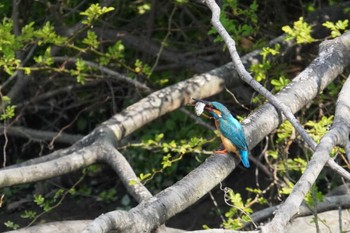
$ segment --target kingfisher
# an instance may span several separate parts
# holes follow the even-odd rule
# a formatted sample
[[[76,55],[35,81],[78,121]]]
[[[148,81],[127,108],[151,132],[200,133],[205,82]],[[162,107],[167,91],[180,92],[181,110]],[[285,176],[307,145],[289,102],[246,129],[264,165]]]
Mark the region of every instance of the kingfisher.
[[[214,153],[219,154],[227,154],[227,152],[233,152],[238,155],[240,155],[241,160],[245,168],[249,168],[250,166],[248,155],[248,148],[244,134],[242,126],[240,123],[230,112],[224,105],[220,103],[215,101],[211,102],[199,99],[192,98],[195,102],[195,110],[197,115],[200,116],[204,110],[208,111],[214,119],[216,128],[220,133],[220,137],[222,142],[224,146],[224,150],[214,151]]]

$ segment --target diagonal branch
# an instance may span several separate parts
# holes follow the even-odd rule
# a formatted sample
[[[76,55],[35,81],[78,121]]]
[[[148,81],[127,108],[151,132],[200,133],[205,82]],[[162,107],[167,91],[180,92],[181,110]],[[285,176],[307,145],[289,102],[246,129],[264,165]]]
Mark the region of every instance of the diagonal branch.
[[[78,151],[82,148],[93,144],[96,140],[101,139],[101,131],[105,131],[112,130],[114,137],[105,140],[117,141],[158,117],[176,109],[189,101],[190,97],[199,97],[201,98],[216,94],[222,90],[225,81],[228,86],[237,83],[237,79],[232,80],[232,67],[229,63],[227,66],[216,69],[208,73],[203,74],[153,93],[139,102],[132,105],[103,124],[70,148],[65,149],[63,154],[69,158],[71,153]],[[298,111],[317,95],[321,91],[338,75],[349,62],[349,58],[350,54],[348,49],[343,43],[342,37],[339,39],[333,40],[334,44],[330,49],[320,55],[313,63],[282,91],[276,95],[278,99],[286,104],[294,112]],[[176,189],[170,189],[166,192],[162,192],[156,197],[166,201],[169,196],[175,196],[179,189],[184,189],[183,193],[187,193],[187,189],[200,189],[203,182],[205,183],[204,188],[199,194],[191,195],[186,195],[186,198],[177,198],[174,210],[170,204],[166,203],[167,208],[161,208],[157,214],[161,216],[165,214],[169,217],[174,215],[196,201],[217,184],[218,180],[224,179],[234,168],[238,161],[233,161],[237,158],[230,157],[224,158],[218,157],[210,158],[211,163],[205,163],[194,171],[197,175],[195,177],[198,181],[194,184],[183,182],[181,186],[176,186]],[[244,129],[247,135],[248,143],[250,148],[254,147],[257,143],[278,126],[283,120],[278,111],[270,104],[265,104],[246,119]],[[206,172],[207,166],[222,170],[222,165],[226,168],[220,173],[215,172],[214,177],[208,177]],[[149,205],[146,209],[138,208],[139,211],[152,211],[155,203],[151,201],[146,201],[144,205]],[[49,154],[50,160],[54,159],[57,154],[59,158],[59,153]],[[12,169],[2,170],[0,172],[0,177]],[[153,225],[162,224],[155,221],[151,221]],[[322,75],[316,71],[322,67]],[[148,212],[144,212],[146,215],[152,217]]]
[[[134,184],[130,184],[131,181],[139,180],[129,163],[123,155],[110,144],[106,144],[102,157],[102,161],[103,161],[107,164],[113,168],[113,169],[118,175],[121,181],[123,182],[124,186],[131,195],[136,201],[140,203],[141,201],[146,200],[152,197],[152,195],[146,187],[140,183]]]
[[[310,188],[315,183],[316,179],[326,163],[330,159],[329,155],[334,146],[339,145],[346,146],[350,131],[350,76],[345,83],[340,94],[337,102],[334,120],[332,128],[320,141],[306,169],[301,177],[294,187],[292,192],[286,200],[284,204],[279,208],[273,220],[263,228],[263,232],[283,232],[284,228],[290,220],[298,211],[299,207]]]
[[[303,128],[295,117],[290,108],[287,107],[284,103],[280,101],[271,93],[263,86],[252,77],[250,73],[246,70],[236,49],[235,42],[232,38],[228,33],[220,21],[220,9],[214,0],[206,0],[207,5],[211,9],[212,13],[212,23],[213,25],[224,40],[227,46],[231,56],[233,64],[238,73],[241,78],[259,93],[269,100],[278,110],[284,114],[304,140],[309,146],[314,151],[316,147],[316,144],[311,137]]]
[[[123,232],[138,232],[142,229],[149,231],[169,218],[182,211],[195,202],[208,192],[221,180],[228,176],[235,167],[239,161],[237,157],[217,156],[212,156],[204,163],[190,173],[184,178],[174,185],[159,193],[149,200],[134,208],[128,213],[121,213],[117,211],[102,215],[90,224],[84,232],[106,232],[110,229],[116,228]],[[317,59],[291,83],[287,87],[287,88],[276,96],[281,101],[285,102],[293,111],[297,111],[303,107],[331,82],[349,61],[349,54],[346,49],[342,49],[343,54],[339,55],[345,60],[333,59],[335,55],[333,52],[338,50],[333,50]],[[279,123],[283,120],[279,118],[279,114],[276,109],[269,104],[265,104],[246,119],[244,129],[248,139],[248,143],[250,148],[254,146],[263,138],[279,125]],[[142,101],[133,105],[121,114],[113,117],[120,120],[116,122],[111,119],[106,125],[113,129],[117,138],[121,138],[125,134],[131,133],[136,124],[140,124],[140,121],[147,121],[151,119],[142,118],[143,111],[149,111],[151,109],[144,109],[143,106],[148,106]],[[327,75],[321,78],[314,74],[313,70],[321,67],[326,64],[323,70]],[[171,98],[171,95],[160,95],[161,92],[154,94],[161,98]],[[312,91],[312,94],[299,91],[306,88]],[[129,225],[124,224],[129,221],[133,222]],[[138,123],[131,124],[131,119]],[[135,109],[143,109],[139,113]],[[339,61],[336,65],[331,62]],[[156,99],[149,96],[149,100]],[[344,46],[339,42],[338,46]],[[120,217],[126,219],[117,219]],[[327,72],[331,70],[334,72]]]

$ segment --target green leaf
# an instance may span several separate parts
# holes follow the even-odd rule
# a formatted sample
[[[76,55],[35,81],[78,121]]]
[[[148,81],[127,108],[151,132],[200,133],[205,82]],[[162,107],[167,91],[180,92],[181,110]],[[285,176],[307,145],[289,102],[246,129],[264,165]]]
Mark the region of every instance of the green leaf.
[[[139,177],[141,181],[142,181],[150,177],[151,177],[151,173],[145,173],[147,174],[141,173],[140,173]]]
[[[113,46],[108,47],[108,54],[114,59],[120,59],[124,57],[124,52],[125,48],[123,44],[122,45],[122,41],[118,40]]]
[[[86,16],[86,19],[81,22],[84,24],[91,25],[93,21],[97,19],[102,15],[106,13],[114,10],[114,8],[112,7],[100,7],[99,3],[95,3],[97,4],[91,4],[88,9],[87,9],[83,12],[80,13],[80,15]]]
[[[83,39],[83,43],[91,47],[97,49],[99,45],[99,40],[98,42],[96,33],[90,30],[88,30],[87,33],[87,37]]]
[[[138,11],[138,14],[142,15],[151,10],[151,4],[149,3],[145,3],[137,7]]]
[[[136,180],[130,180],[129,182],[129,186],[130,185],[132,186],[137,184],[140,183]]]
[[[267,62],[261,63],[252,64],[250,68],[250,71],[253,72],[254,76],[255,79],[259,82],[265,80],[267,76],[266,75],[267,71],[270,70],[271,66],[271,63],[269,61],[265,61]]]
[[[7,106],[6,106],[5,110],[0,116],[0,120],[10,119],[14,117],[15,116],[15,112],[16,106],[14,105],[9,105]]]
[[[34,197],[34,201],[37,205],[42,206],[44,204],[45,200],[45,198],[40,194],[35,194]]]
[[[271,157],[276,160],[278,159],[278,151],[277,150],[271,151],[273,150],[268,150],[267,153],[268,156]]]
[[[6,96],[2,96],[2,101],[7,103],[8,104],[12,103],[11,102],[11,101],[10,97]]]
[[[26,75],[30,75],[31,71],[31,68],[29,67],[22,67],[23,70]]]
[[[107,190],[105,190],[103,191],[98,194],[98,199],[99,201],[103,201],[107,203],[109,203],[116,200],[117,199],[116,192],[117,194],[117,190],[115,188],[111,188]]]
[[[161,164],[163,169],[167,167],[170,167],[172,165],[172,161],[170,160],[171,156],[170,154],[167,155],[162,158],[162,160]]]
[[[79,58],[78,60],[77,58],[75,65],[76,65],[76,69],[75,70],[71,70],[70,73],[72,76],[76,76],[77,82],[81,84],[84,84],[85,82],[85,76],[86,76],[85,72],[87,71],[88,67],[85,61]]]
[[[62,45],[66,42],[67,38],[57,35],[55,31],[54,32],[54,28],[49,21],[40,29],[35,31],[34,34],[39,40],[38,41],[38,45],[42,45],[46,43],[49,43],[57,45]]]
[[[334,116],[332,115],[328,117],[327,116],[323,116],[319,122],[311,121],[309,121],[304,125],[309,127],[307,128],[306,130],[314,140],[318,143],[320,140],[328,130],[328,127],[332,124]]]
[[[266,62],[266,59],[268,55],[270,55],[274,56],[279,54],[280,44],[276,44],[274,48],[268,47],[263,47],[261,53],[260,51],[260,55],[264,56],[263,57],[263,63]]]
[[[341,31],[345,31],[347,29],[349,20],[348,19],[344,20],[339,20],[334,24],[333,22],[327,21],[321,25],[331,30],[331,37],[337,37],[341,35]]]
[[[21,217],[22,218],[34,219],[37,215],[38,214],[34,211],[26,210],[20,215]]]
[[[106,65],[111,61],[109,60],[114,60],[121,61],[124,57],[124,52],[125,48],[121,41],[119,40],[113,45],[108,47],[107,51],[108,52],[104,54],[104,56],[99,59],[100,64],[102,65]]]
[[[283,26],[282,29],[287,35],[286,40],[288,40],[295,39],[298,44],[305,43],[310,43],[316,40],[311,36],[311,34],[312,28],[305,22],[304,21],[303,17],[300,17],[298,21],[294,22],[293,27],[292,29],[290,26]]]
[[[150,76],[151,74],[151,69],[147,64],[143,64],[141,60],[137,59],[135,62],[135,72],[139,74],[145,74],[146,76]]]
[[[271,84],[273,85],[276,91],[280,91],[281,90],[290,83],[290,80],[283,76],[280,76],[279,79],[273,79],[271,80]]]
[[[291,136],[294,131],[294,127],[292,125],[289,121],[284,121],[277,130],[277,138],[278,136],[277,143],[284,142],[290,139]]]
[[[19,228],[20,226],[17,224],[16,224],[13,222],[9,220],[5,222],[4,225],[9,228],[15,230]]]
[[[246,186],[246,190],[249,192],[257,194],[262,194],[262,190],[260,189],[253,188],[255,189],[247,187]]]
[[[157,142],[159,142],[164,138],[164,134],[163,133],[159,133],[161,134],[157,134],[155,137],[155,141]]]
[[[33,40],[35,30],[34,27],[34,22],[30,22],[30,23],[23,26],[21,30],[21,34],[20,38],[22,42],[29,42]]]
[[[51,56],[51,47],[47,47],[47,49],[45,51],[44,55],[40,55],[36,57],[34,57],[34,61],[39,64],[44,65],[51,66],[54,62]]]

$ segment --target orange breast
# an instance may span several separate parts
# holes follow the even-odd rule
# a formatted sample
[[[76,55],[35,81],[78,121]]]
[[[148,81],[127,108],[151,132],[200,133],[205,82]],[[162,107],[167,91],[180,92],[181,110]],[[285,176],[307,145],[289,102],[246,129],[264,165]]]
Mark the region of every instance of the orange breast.
[[[225,148],[228,152],[233,152],[237,154],[238,156],[239,154],[239,153],[236,147],[230,140],[225,137],[220,133],[220,136],[223,144]],[[215,120],[216,129],[217,128],[220,132],[219,128],[219,124],[218,121]]]
[[[225,148],[228,152],[233,152],[237,154],[238,155],[239,155],[238,151],[235,145],[228,139],[222,135],[221,134],[221,139],[223,144]]]

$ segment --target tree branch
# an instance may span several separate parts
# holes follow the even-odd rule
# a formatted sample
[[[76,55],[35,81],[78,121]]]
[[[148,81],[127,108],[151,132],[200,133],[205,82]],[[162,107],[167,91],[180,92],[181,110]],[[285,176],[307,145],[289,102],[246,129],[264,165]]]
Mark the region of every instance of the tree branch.
[[[217,93],[223,89],[224,79],[227,80],[228,86],[238,79],[230,80],[232,70],[230,69],[231,64],[223,68],[219,68],[210,72],[179,83],[156,92],[150,95],[137,103],[132,105],[103,124],[70,148],[64,150],[66,155],[80,150],[79,148],[93,144],[97,139],[101,138],[101,131],[111,129],[116,137],[107,139],[114,142],[119,140],[139,128],[162,115],[175,109],[184,104],[188,103],[191,97],[203,98]],[[154,220],[162,220],[177,213],[186,208],[200,198],[233,170],[238,161],[238,158],[216,156],[208,159],[211,163],[206,162],[192,172],[190,177],[198,179],[189,184],[190,179],[185,177],[183,182],[167,189],[148,201],[143,202],[143,207],[136,207],[131,217],[138,216],[140,218],[148,216]],[[279,100],[284,102],[295,112],[304,106],[329,84],[343,69],[348,63],[350,54],[347,48],[342,42],[342,39],[335,39],[333,48],[323,53],[303,72],[290,84],[282,91],[277,96]],[[257,143],[274,129],[281,123],[283,119],[271,104],[265,104],[245,120],[244,129],[248,139],[248,143],[250,148],[254,147]],[[166,202],[168,196],[173,196],[169,200],[175,200],[173,209],[170,203],[159,203],[162,207],[156,205],[158,198]],[[213,167],[208,170],[217,170],[214,175],[212,172],[213,177],[208,177],[207,168],[206,166]],[[163,222],[150,221],[148,227],[152,228]],[[189,195],[188,189],[194,191],[201,188],[199,195],[196,193]],[[316,70],[321,67],[323,76],[317,75]],[[184,196],[178,197],[178,188]],[[0,172],[0,177],[7,171],[3,169]],[[150,213],[154,210],[160,211],[155,215]],[[134,213],[137,210],[141,211],[138,214]],[[54,157],[52,153],[49,157]],[[119,216],[128,216],[124,214]],[[225,167],[224,171],[221,167]],[[200,185],[204,183],[203,187]]]
[[[350,196],[348,195],[339,195],[335,196],[331,196],[325,197],[323,201],[317,203],[316,208],[317,213],[325,212],[331,210],[335,210],[339,208],[339,206],[345,209],[350,208]],[[275,211],[279,209],[281,205],[277,205],[277,206],[270,207],[254,213],[251,216],[254,222],[259,223],[259,222],[263,222],[272,217],[273,217]],[[307,206],[303,204],[299,207],[298,213],[292,218],[294,218],[313,215],[313,213],[308,206]]]
[[[140,203],[141,201],[146,200],[152,197],[152,195],[148,189],[141,183],[137,182],[138,178],[129,163],[122,154],[111,145],[107,143],[102,156],[102,160],[107,164],[113,168],[113,169],[118,175],[127,190],[136,201]],[[136,181],[137,183],[133,184],[129,183],[132,181]]]
[[[46,162],[41,163],[27,166],[8,169],[4,169],[0,170],[0,188],[4,187],[34,182],[47,179],[69,173],[90,165],[96,162],[101,149],[98,145],[94,146],[83,148],[73,153],[68,156],[66,156]]]
[[[263,232],[283,232],[284,228],[293,216],[298,212],[298,208],[311,187],[326,163],[329,159],[329,155],[332,149],[336,145],[346,146],[350,131],[350,76],[345,83],[341,91],[337,102],[334,120],[331,130],[321,139],[306,169],[303,174],[295,185],[292,192],[286,200],[277,211],[274,219],[263,228]]]
[[[139,82],[136,80],[130,78],[113,70],[96,63],[89,61],[84,60],[84,61],[87,65],[100,71],[111,76],[119,81],[123,81],[128,83],[138,88],[147,92],[149,92],[152,90],[144,84]],[[77,58],[67,57],[53,57],[51,58],[55,61],[64,62],[76,62],[77,60]]]
[[[246,70],[236,49],[235,42],[232,38],[228,33],[220,21],[220,9],[214,0],[206,0],[207,5],[211,9],[212,13],[212,18],[211,22],[225,42],[227,46],[231,56],[233,64],[238,73],[241,78],[259,93],[269,100],[279,111],[283,113],[286,118],[290,121],[293,126],[310,148],[314,151],[316,147],[316,144],[311,137],[303,128],[293,114],[290,108],[289,108],[281,101],[277,98],[251,76],[251,74]],[[344,177],[350,181],[350,174]],[[336,170],[341,170],[338,166]],[[332,164],[329,166],[337,166]],[[322,51],[322,45],[321,48]]]
[[[58,132],[54,132],[39,130],[31,129],[23,127],[17,126],[10,126],[12,127],[8,127],[6,131],[8,135],[27,138],[34,141],[49,141],[51,140],[58,135]],[[84,136],[80,135],[76,135],[64,133],[62,133],[54,140],[57,142],[69,144],[72,144],[79,140]],[[2,135],[3,134],[4,126],[0,124],[0,135]]]
[[[161,192],[149,200],[131,210],[128,214],[123,216],[129,220],[134,219],[138,225],[127,226],[119,224],[117,216],[120,212],[111,212],[98,218],[87,228],[85,232],[105,232],[111,229],[119,226],[121,231],[130,232],[137,232],[141,229],[148,231],[159,225],[172,216],[186,208],[196,201],[213,188],[218,182],[226,177],[235,167],[238,161],[237,157],[217,156],[209,158],[206,162],[201,165],[176,184]],[[283,100],[295,111],[299,110],[302,106],[307,104],[313,97],[337,76],[336,72],[327,72],[327,68],[334,70],[334,65],[332,65],[332,52],[324,56],[321,64],[327,64],[325,71],[328,74],[322,80],[322,85],[318,82],[314,82],[320,78],[310,73],[310,69],[312,70],[317,65],[319,66],[320,59],[316,59],[310,66],[309,70],[302,73],[282,92],[277,95],[278,98]],[[144,99],[128,108],[121,114],[115,116],[106,125],[112,129],[118,139],[130,133],[139,126],[137,124],[150,121],[150,118],[143,118],[144,111],[153,111],[150,106],[152,102],[145,105],[144,101],[158,99],[156,103],[166,103],[155,109],[161,109],[155,114],[161,114],[165,111],[163,106],[170,101],[162,101],[163,98],[172,98],[172,91],[168,94],[160,94],[163,92],[157,92]],[[251,115],[245,120],[244,129],[248,139],[248,144],[250,148],[258,143],[257,138],[262,138],[272,131],[278,125],[281,120],[277,111],[270,104],[266,104]],[[299,98],[300,90],[305,89],[305,87],[315,93],[315,95],[303,93],[305,98]],[[342,61],[337,71],[341,72],[348,59]],[[105,224],[103,230],[99,226],[100,222],[112,224],[108,226]],[[117,121],[113,121],[113,119],[120,119]],[[345,52],[344,56],[349,56]],[[178,97],[181,99],[186,97]],[[111,123],[115,125],[111,127]]]

